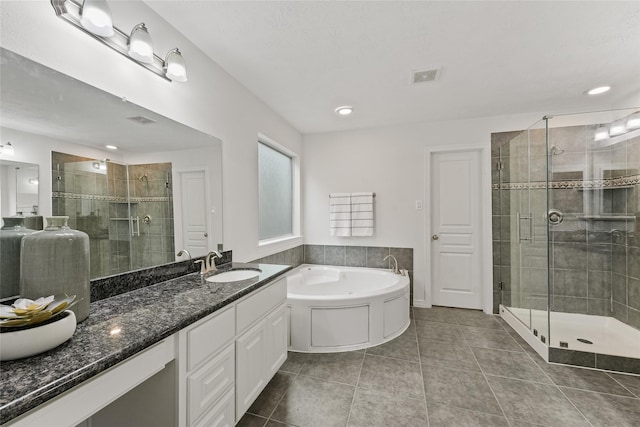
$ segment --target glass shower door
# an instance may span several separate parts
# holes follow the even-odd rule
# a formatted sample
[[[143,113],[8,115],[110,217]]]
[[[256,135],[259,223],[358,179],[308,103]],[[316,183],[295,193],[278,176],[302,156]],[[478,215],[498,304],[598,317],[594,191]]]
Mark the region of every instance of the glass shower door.
[[[503,275],[505,291],[503,295],[503,303],[515,317],[536,333],[544,327],[547,307],[547,259],[545,210],[546,206],[546,163],[544,123],[542,122],[516,136],[501,150],[502,164],[500,188],[501,208],[501,218],[509,222],[502,227],[502,249],[503,265],[508,265],[508,270]]]

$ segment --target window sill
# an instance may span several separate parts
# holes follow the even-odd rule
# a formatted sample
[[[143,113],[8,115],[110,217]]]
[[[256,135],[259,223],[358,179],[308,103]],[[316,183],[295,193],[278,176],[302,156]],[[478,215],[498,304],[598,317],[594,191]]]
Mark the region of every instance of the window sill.
[[[303,240],[302,236],[298,235],[288,235],[280,237],[271,239],[262,240],[258,242],[258,251],[259,257],[267,256],[278,252],[296,247],[303,244]]]

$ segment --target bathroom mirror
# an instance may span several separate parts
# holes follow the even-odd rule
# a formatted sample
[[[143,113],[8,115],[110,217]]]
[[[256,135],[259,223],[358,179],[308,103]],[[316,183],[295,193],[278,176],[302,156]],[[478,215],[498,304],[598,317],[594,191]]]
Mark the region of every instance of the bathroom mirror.
[[[103,213],[107,221],[102,228],[109,228],[109,222],[125,222],[137,233],[138,227],[153,229],[161,225],[173,227],[174,246],[163,245],[164,257],[150,256],[144,266],[165,264],[169,253],[185,248],[195,257],[211,249],[219,249],[223,243],[222,204],[222,142],[218,139],[96,88],[0,47],[0,135],[3,142],[11,141],[15,151],[13,157],[2,156],[3,165],[12,163],[31,164],[39,174],[34,175],[38,180],[39,194],[29,197],[20,195],[22,212],[28,215],[36,205],[40,215],[66,214],[67,210],[52,206],[62,200],[78,216],[87,221],[97,214],[95,200],[123,202],[119,196],[94,194],[91,190],[100,183],[87,171],[75,170],[66,177],[53,168],[53,151],[90,159],[89,166],[106,164],[120,175],[120,165],[149,165],[142,168],[129,168],[130,178],[139,187],[154,185],[156,172],[176,190],[166,207],[167,213],[163,217],[151,211],[121,214],[121,210]],[[108,265],[112,250],[91,252],[92,264]],[[17,210],[17,189],[15,209],[8,203],[5,212],[5,180],[2,179],[2,212],[14,215]],[[102,268],[93,278],[125,271]],[[185,215],[195,209],[190,200],[202,201],[194,207],[201,210],[200,215]],[[194,216],[199,220],[195,243],[192,234]],[[76,181],[61,188],[60,176]],[[195,176],[201,179],[199,186],[185,185]],[[132,226],[130,220],[121,221],[110,218],[126,218],[139,217]],[[115,152],[104,148],[108,143],[119,147]],[[141,268],[140,263],[133,262],[129,269]],[[200,194],[188,194],[192,189],[199,190]],[[131,252],[137,251],[133,242],[131,246]],[[144,244],[154,245],[153,238]]]
[[[37,164],[28,163],[5,160],[0,160],[0,207],[1,217],[10,216],[18,214],[29,216],[37,215],[39,207],[39,168]]]

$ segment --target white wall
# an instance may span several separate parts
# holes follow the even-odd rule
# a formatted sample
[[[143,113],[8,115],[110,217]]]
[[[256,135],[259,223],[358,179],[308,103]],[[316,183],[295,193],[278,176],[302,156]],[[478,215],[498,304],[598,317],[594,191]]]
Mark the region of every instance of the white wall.
[[[258,258],[257,135],[261,132],[296,153],[302,153],[301,134],[223,70],[142,2],[138,1],[109,1],[116,27],[127,31],[138,23],[144,21],[153,37],[155,52],[161,56],[178,45],[187,62],[189,82],[185,83],[170,83],[116,53],[55,16],[49,1],[3,1],[0,10],[0,45],[10,50],[134,103],[221,139],[223,143],[223,173],[225,248],[234,250],[234,258],[240,262]]]
[[[92,158],[101,159],[108,158],[122,161],[122,157],[114,152],[100,150],[85,146],[8,128],[0,127],[0,141],[11,141],[15,148],[15,156],[0,156],[2,159],[11,161],[37,164],[39,168],[38,200],[39,214],[45,216],[52,215],[52,195],[51,152],[54,151]],[[3,215],[15,215],[15,212],[8,213],[3,210]]]
[[[414,248],[414,300],[416,305],[430,305],[430,298],[426,288],[427,270],[425,240],[429,233],[426,229],[428,211],[415,209],[415,200],[425,200],[425,147],[444,146],[478,145],[490,149],[490,133],[525,129],[543,117],[543,113],[522,115],[407,125],[342,132],[304,135],[303,170],[303,210],[305,243],[310,244],[409,247]],[[328,194],[334,192],[352,192],[373,190],[376,194],[376,229],[373,237],[331,237],[328,228]],[[491,202],[490,185],[483,189],[483,200]],[[490,214],[483,225],[486,230],[491,230],[491,219]],[[491,293],[491,281],[485,284],[487,292]],[[491,271],[491,261],[485,267]],[[485,237],[491,240],[491,234]]]

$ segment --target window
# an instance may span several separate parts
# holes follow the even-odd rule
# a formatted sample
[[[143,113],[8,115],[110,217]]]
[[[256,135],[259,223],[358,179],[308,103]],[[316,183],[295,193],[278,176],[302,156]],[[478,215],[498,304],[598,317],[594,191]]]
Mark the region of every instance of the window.
[[[294,158],[262,142],[258,142],[259,202],[259,237],[261,241],[294,235]]]

